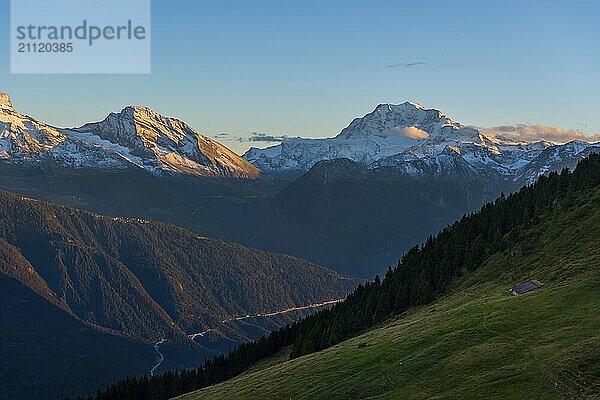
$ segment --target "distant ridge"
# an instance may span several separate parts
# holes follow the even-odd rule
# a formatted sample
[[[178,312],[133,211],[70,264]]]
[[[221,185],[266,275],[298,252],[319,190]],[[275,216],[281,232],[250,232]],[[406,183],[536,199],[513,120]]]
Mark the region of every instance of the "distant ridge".
[[[80,128],[66,129],[53,127],[16,111],[13,107],[9,95],[2,93],[0,97],[0,160],[16,164],[36,165],[50,160],[62,166],[73,168],[108,169],[120,169],[129,167],[140,168],[154,175],[174,174],[226,178],[257,179],[261,175],[260,170],[218,142],[202,135],[185,123],[177,119],[165,117],[146,107],[128,106],[118,113],[112,113],[101,122],[86,124]]]

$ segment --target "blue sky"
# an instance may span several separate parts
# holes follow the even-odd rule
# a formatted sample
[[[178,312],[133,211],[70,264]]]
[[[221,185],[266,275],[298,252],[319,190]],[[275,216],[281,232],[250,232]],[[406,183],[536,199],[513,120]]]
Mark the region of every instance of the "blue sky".
[[[600,87],[599,2],[588,1],[528,0],[494,2],[484,1],[280,1],[224,1],[160,0],[152,1],[152,73],[148,75],[11,75],[9,58],[9,0],[0,0],[0,61],[0,91],[10,92],[16,107],[33,116],[59,126],[73,126],[102,117],[129,104],[147,105],[166,115],[179,117],[209,136],[227,133],[219,139],[238,152],[262,143],[239,142],[236,137],[248,138],[255,132],[277,136],[282,135],[316,137],[335,135],[354,118],[370,112],[378,103],[412,101],[441,110],[462,123],[486,127],[521,123],[544,124],[594,134],[600,132],[598,113]]]

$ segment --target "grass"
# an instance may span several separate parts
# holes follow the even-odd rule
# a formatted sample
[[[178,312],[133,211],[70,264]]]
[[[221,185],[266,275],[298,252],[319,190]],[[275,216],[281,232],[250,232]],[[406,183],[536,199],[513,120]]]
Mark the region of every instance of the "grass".
[[[288,361],[288,350],[262,362],[238,377],[214,386],[182,396],[180,400],[224,399],[328,399],[600,399],[600,206],[600,197],[597,192],[584,203],[565,212],[552,214],[524,234],[525,239],[517,249],[490,257],[482,268],[459,279],[450,294],[430,305],[411,310],[368,332],[321,352]],[[518,297],[507,296],[507,290],[514,285],[533,278],[544,285],[538,290]]]

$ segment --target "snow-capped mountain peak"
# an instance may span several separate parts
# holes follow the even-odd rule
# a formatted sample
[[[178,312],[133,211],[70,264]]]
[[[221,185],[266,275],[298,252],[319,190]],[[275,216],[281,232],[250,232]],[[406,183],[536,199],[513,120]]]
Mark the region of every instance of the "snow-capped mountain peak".
[[[1,95],[0,100],[0,158],[6,162],[23,163],[38,163],[44,160],[52,160],[63,166],[79,168],[125,168],[134,166],[155,174],[171,173],[188,175],[254,179],[260,176],[260,170],[221,144],[202,135],[181,120],[164,116],[146,107],[128,106],[118,113],[111,113],[103,121],[86,124],[78,128],[65,129],[52,127],[14,110],[8,95]]]
[[[119,113],[112,113],[100,122],[87,124],[71,131],[81,140],[86,136],[99,138],[123,149],[131,159],[149,169],[155,171],[168,171],[193,175],[212,176],[222,176],[242,178],[257,178],[261,172],[255,167],[221,144],[199,133],[187,124],[179,119],[166,117],[147,107],[135,106],[127,106]]]
[[[345,139],[355,138],[361,136],[372,136],[389,137],[399,133],[399,130],[413,127],[428,132],[437,125],[440,127],[448,125],[459,129],[461,126],[455,123],[438,110],[432,109],[427,109],[419,104],[411,102],[406,102],[396,105],[387,103],[378,105],[373,111],[361,118],[356,118],[349,126],[342,130],[336,138]]]
[[[278,175],[297,175],[306,171],[319,161],[346,158],[366,165],[372,168],[385,167],[395,167],[400,172],[420,174],[415,166],[441,162],[449,155],[459,156],[466,166],[487,174],[496,174],[503,178],[519,176],[525,167],[544,152],[547,148],[558,146],[549,142],[533,142],[521,140],[506,140],[498,137],[489,138],[477,128],[463,125],[455,121],[437,109],[428,109],[417,103],[407,102],[400,104],[381,103],[371,112],[363,117],[355,119],[334,138],[312,139],[292,138],[284,140],[280,145],[264,149],[251,148],[244,157],[262,170]],[[580,151],[593,145],[583,142],[582,147],[570,146]],[[574,158],[573,151],[560,153]],[[553,167],[547,166],[542,170],[549,171]]]
[[[58,130],[46,124],[39,122],[32,118],[19,113],[13,108],[9,95],[2,93],[0,96],[0,160],[25,159],[34,159],[40,154],[46,153],[67,139],[67,137]]]
[[[481,146],[493,146],[490,140],[485,137],[476,129],[464,126],[454,121],[437,109],[428,109],[414,102],[406,102],[401,104],[380,104],[370,113],[360,118],[356,118],[334,138],[320,139],[308,139],[292,138],[284,140],[281,145],[266,149],[251,149],[243,156],[264,171],[278,172],[283,169],[301,172],[310,169],[317,161],[346,158],[369,165],[385,158],[397,155],[413,149],[413,155],[420,153],[424,156],[441,153],[448,145],[459,145],[464,142]]]

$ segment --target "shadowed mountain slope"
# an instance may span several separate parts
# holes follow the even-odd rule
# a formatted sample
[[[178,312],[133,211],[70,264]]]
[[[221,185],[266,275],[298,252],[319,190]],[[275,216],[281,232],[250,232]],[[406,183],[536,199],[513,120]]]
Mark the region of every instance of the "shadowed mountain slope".
[[[0,275],[13,289],[23,292],[62,318],[71,320],[70,324],[113,337],[122,337],[135,343],[132,349],[143,344],[152,351],[151,344],[165,338],[170,342],[165,346],[167,357],[164,368],[198,365],[207,356],[217,354],[232,346],[259,336],[291,320],[294,315],[285,315],[259,321],[242,322],[223,326],[222,321],[233,317],[270,312],[336,299],[344,296],[357,282],[301,259],[279,254],[258,251],[214,239],[206,238],[174,226],[145,220],[108,217],[40,202],[1,191],[0,196]],[[3,326],[24,332],[23,341],[13,346],[27,352],[28,342],[40,340],[28,334],[31,301],[11,303],[11,310],[22,317],[12,322],[5,320]],[[49,338],[47,351],[53,352],[60,347],[68,348],[70,335]],[[198,342],[189,339],[187,335],[211,329],[211,334]],[[4,340],[0,333],[2,351],[7,346],[12,349],[11,340]],[[82,369],[81,374],[89,379],[90,369]],[[106,373],[98,376],[99,381],[106,382]],[[133,367],[125,365],[120,370],[134,371]],[[145,370],[136,370],[139,375],[152,366],[148,363]],[[139,366],[139,360],[133,359],[131,366]],[[49,383],[40,381],[38,388]],[[35,373],[37,367],[29,365]]]

